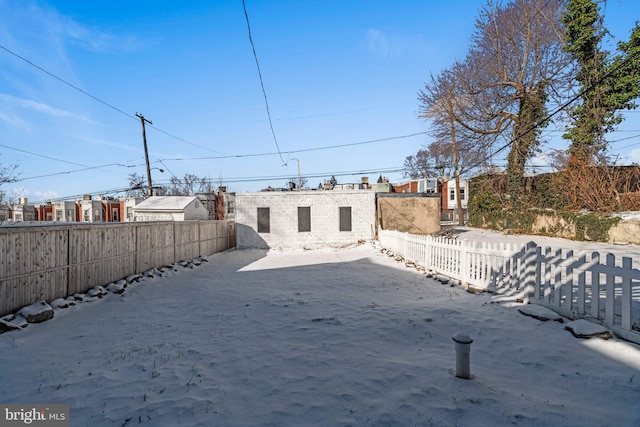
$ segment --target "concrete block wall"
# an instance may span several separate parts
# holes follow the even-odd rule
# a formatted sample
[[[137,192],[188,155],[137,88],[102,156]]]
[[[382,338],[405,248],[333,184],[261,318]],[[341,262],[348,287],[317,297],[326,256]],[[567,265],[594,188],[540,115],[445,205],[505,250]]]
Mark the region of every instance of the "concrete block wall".
[[[238,248],[273,248],[277,247],[290,248],[314,248],[326,246],[340,246],[356,243],[360,240],[371,240],[375,234],[376,211],[374,191],[354,190],[352,191],[319,191],[236,193],[236,232]],[[311,232],[298,232],[298,207],[310,207]],[[258,208],[270,208],[270,233],[258,233]],[[351,207],[351,231],[340,231],[340,207]]]

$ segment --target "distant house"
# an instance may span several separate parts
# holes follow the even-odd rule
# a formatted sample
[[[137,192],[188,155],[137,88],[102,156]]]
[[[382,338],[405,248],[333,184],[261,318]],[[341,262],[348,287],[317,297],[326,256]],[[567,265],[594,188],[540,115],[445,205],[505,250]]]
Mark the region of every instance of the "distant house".
[[[53,203],[54,217],[54,221],[61,222],[77,222],[77,217],[76,213],[77,207],[75,202],[65,201],[58,201]]]
[[[132,209],[134,221],[175,221],[204,220],[208,219],[209,214],[206,208],[200,200],[195,196],[152,196],[137,204]]]
[[[120,221],[125,222],[129,222],[134,221],[134,215],[133,208],[144,200],[143,198],[132,197],[120,198],[121,211],[120,214]]]
[[[394,186],[395,192],[402,193],[408,193],[441,194],[441,220],[447,222],[457,220],[458,215],[457,210],[456,188],[455,179],[447,176],[442,177],[422,178],[417,180],[413,180],[403,184]],[[466,215],[469,197],[469,190],[468,179],[464,178],[460,178],[460,197],[462,205],[463,215]]]
[[[209,215],[208,219],[217,220],[221,220],[234,219],[235,215],[235,193],[226,193],[226,186],[220,186],[218,193],[211,192],[195,194],[207,209]]]
[[[111,198],[107,198],[102,200],[102,205],[104,221],[109,222],[120,222],[122,217],[123,217],[122,210],[123,205],[120,200],[116,200]]]
[[[394,185],[394,192],[399,193],[418,193],[433,194],[440,193],[442,185],[443,177],[431,177],[429,178],[421,178],[410,181],[402,184],[398,184]],[[447,176],[444,178],[448,180]]]
[[[36,216],[37,221],[53,221],[54,217],[54,207],[53,203],[49,201],[42,205],[36,206]]]
[[[11,206],[12,215],[14,222],[30,222],[36,220],[36,215],[35,206],[27,204],[27,198],[19,198],[19,203]]]
[[[455,179],[452,178],[442,183],[442,219],[446,221],[457,221],[458,215],[457,209],[456,186]],[[460,184],[460,196],[462,208],[462,215],[466,215],[468,204],[469,195],[468,186],[468,180],[465,178],[459,178]]]
[[[103,211],[103,204],[101,198],[98,200],[93,200],[91,195],[85,195],[82,200],[78,202],[80,211],[80,218],[79,218],[81,222],[104,222]]]
[[[11,209],[9,205],[0,205],[0,221],[5,221],[11,219]]]
[[[343,190],[341,191],[350,190],[365,190],[369,189],[369,185],[365,182],[360,182],[362,183],[350,183],[336,184],[333,188],[334,191],[338,191]]]

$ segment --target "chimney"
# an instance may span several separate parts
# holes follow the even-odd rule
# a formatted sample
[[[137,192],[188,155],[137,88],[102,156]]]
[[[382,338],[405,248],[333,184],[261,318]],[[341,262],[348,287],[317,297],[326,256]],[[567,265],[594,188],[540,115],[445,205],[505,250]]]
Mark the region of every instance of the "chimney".
[[[82,199],[86,201],[91,200],[92,197],[90,196],[92,195],[86,194],[82,197],[84,198]]]
[[[18,201],[19,201],[19,205],[27,205],[28,201],[28,199],[26,198],[19,198]]]

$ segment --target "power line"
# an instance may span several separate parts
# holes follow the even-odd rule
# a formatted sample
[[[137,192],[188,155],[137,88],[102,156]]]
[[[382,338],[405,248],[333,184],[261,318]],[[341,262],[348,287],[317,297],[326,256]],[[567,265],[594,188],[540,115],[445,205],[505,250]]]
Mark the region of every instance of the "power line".
[[[306,174],[303,175],[304,178],[320,178],[330,176],[344,176],[357,175],[380,174],[384,174],[404,172],[410,169],[406,167],[392,167],[390,168],[378,168],[362,170],[335,172],[325,172]],[[234,183],[249,182],[258,182],[278,180],[286,180],[291,178],[290,174],[288,175],[260,176],[246,177],[224,178],[224,182]],[[167,184],[170,182],[162,182]]]
[[[104,167],[115,166],[125,167],[129,168],[142,166],[144,165],[127,165],[115,163],[103,165],[74,170],[68,171],[64,171],[47,174],[16,179],[14,182],[19,182],[27,180],[48,177],[59,175],[71,174],[72,173],[87,171],[91,170],[100,169]]]
[[[257,69],[260,83],[264,99],[269,123],[271,131],[278,153],[283,164],[286,164],[282,156],[276,136],[274,129],[272,120],[270,112],[268,100],[262,76],[258,59],[256,52],[254,43],[252,37],[248,14],[246,8],[245,1],[243,0],[242,3],[246,20],[249,40],[250,42]]]
[[[344,176],[357,175],[380,174],[387,174],[408,171],[407,167],[392,167],[390,168],[381,168],[365,170],[346,171],[336,172],[327,172],[308,174],[303,175],[306,178],[318,178],[330,176]],[[87,194],[98,194],[102,195],[123,193],[131,190],[131,187],[121,187],[102,190],[88,191],[78,194],[64,196],[34,201],[33,204],[40,204],[49,201],[65,201],[78,199]],[[224,178],[224,183],[263,182],[267,181],[284,180],[289,179],[291,175],[280,175],[278,176],[246,177]],[[169,185],[171,182],[163,181],[156,182],[161,185]]]
[[[544,118],[534,123],[528,128],[520,134],[512,138],[508,142],[498,149],[485,157],[481,160],[463,169],[460,173],[463,173],[480,165],[488,159],[501,152],[510,146],[519,138],[521,138],[536,129],[573,103],[582,97],[585,93],[601,83],[606,79],[610,77],[621,68],[631,61],[635,56],[640,55],[640,51],[636,51],[631,54],[621,62],[617,66],[587,88],[585,88],[568,101],[558,107],[556,110],[549,114]]]
[[[66,85],[76,90],[100,103],[122,114],[135,120],[137,120],[137,118],[110,104],[106,102],[73,84],[63,79],[34,63],[22,56],[10,50],[4,46],[0,45],[0,49],[2,49],[12,55],[27,63],[32,66]]]
[[[129,165],[118,163],[112,163],[103,165],[89,166],[83,165],[52,157],[0,144],[0,146],[32,155],[62,162],[78,166],[83,166],[83,168],[73,170],[56,172],[17,179],[16,182],[61,175],[65,175],[99,169],[114,166],[129,168],[144,167],[145,163]],[[297,150],[284,152],[286,154],[293,154],[303,152],[326,150],[361,145],[377,143],[409,138],[429,133],[425,131],[410,134],[351,143]],[[208,160],[234,158],[254,157],[276,155],[279,153],[271,152],[273,153],[259,153],[240,155],[216,156],[212,157],[190,158],[158,159],[151,163],[160,163],[173,176],[178,179],[176,175],[172,172],[164,162],[169,161],[202,160]]]
[[[76,200],[81,198],[87,194],[97,194],[102,195],[113,194],[117,194],[125,192],[132,189],[129,187],[121,187],[117,188],[113,188],[104,190],[93,191],[89,192],[85,192],[78,194],[63,196],[38,200],[32,202],[29,204],[41,204],[47,202],[65,201]]]
[[[181,158],[171,158],[159,159],[158,162],[167,161],[201,160],[210,160],[221,159],[238,158],[257,157],[287,154],[293,154],[305,152],[319,151],[340,148],[377,143],[409,138],[420,135],[428,134],[428,131],[423,131],[410,134],[365,141],[318,147],[303,149],[280,152],[273,152],[257,153],[241,154],[220,156],[216,156]]]
[[[505,149],[515,141],[515,138],[495,152],[485,157],[477,163],[470,166],[466,168],[461,168],[460,173],[463,173],[478,166],[492,157]],[[488,64],[493,62],[496,57],[500,54],[504,54],[505,53],[498,50],[494,50],[490,57],[483,61],[479,66],[477,72],[481,72]],[[540,13],[544,19],[548,21],[552,21],[548,17],[543,14],[543,10],[550,4],[552,0],[547,0],[541,7],[537,7],[533,15],[530,19],[532,22]],[[522,33],[524,30],[524,28],[518,27],[517,33]],[[555,114],[548,116],[548,118],[543,121],[540,121],[541,124],[553,116]],[[531,129],[522,134],[525,135],[533,129]]]
[[[3,147],[12,150],[35,156],[47,159],[65,163],[77,166],[85,167],[89,168],[89,166],[57,158],[49,156],[36,153],[30,151],[17,148],[2,144],[0,144],[0,147]]]
[[[640,143],[633,143],[635,144],[630,144],[625,146],[616,148],[611,150],[612,151],[619,151],[628,148],[640,145]],[[640,133],[639,135],[636,135],[624,138],[618,139],[619,140],[610,141],[611,143],[616,142],[632,139],[634,139],[640,137]]]
[[[207,151],[218,153],[220,153],[219,151],[210,149],[197,144],[191,142],[175,135],[161,129],[150,123],[149,127],[153,128],[153,129],[174,139],[184,143],[201,149]]]
[[[9,49],[2,45],[0,45],[0,49],[1,49],[41,71],[53,78],[81,93],[102,104],[131,119],[138,121],[137,117],[128,113],[117,107],[97,97],[51,72]],[[182,142],[207,151],[218,152],[202,146],[201,146],[174,135],[155,126],[150,126],[157,131],[177,140]]]

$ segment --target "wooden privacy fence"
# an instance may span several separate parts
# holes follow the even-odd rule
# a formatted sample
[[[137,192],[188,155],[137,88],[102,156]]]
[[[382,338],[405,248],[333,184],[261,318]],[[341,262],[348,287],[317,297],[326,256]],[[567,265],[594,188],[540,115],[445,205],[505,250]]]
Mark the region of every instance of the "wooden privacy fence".
[[[617,257],[613,254],[587,253],[581,252],[576,254],[571,250],[537,246],[535,242],[520,244],[478,242],[438,237],[414,235],[395,231],[381,230],[379,237],[380,244],[408,260],[438,273],[460,281],[464,285],[483,290],[510,295],[527,303],[536,303],[547,307],[568,318],[592,318],[602,323],[623,338],[640,343],[640,272],[629,257]]]
[[[84,292],[98,285],[104,285],[136,273],[184,260],[208,255],[235,247],[235,223],[231,221],[195,221],[177,222],[164,221],[158,222],[107,223],[21,226],[0,227],[0,316],[41,300],[51,301],[57,298]]]

